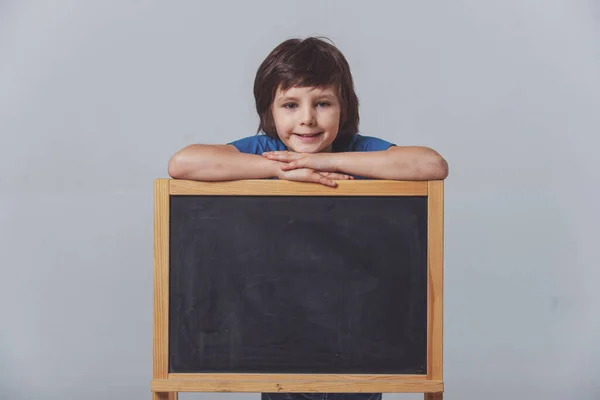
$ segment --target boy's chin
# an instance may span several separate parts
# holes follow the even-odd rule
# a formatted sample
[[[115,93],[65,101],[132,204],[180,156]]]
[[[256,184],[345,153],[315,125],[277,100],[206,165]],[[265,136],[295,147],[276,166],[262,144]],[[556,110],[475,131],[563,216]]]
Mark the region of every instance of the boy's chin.
[[[331,144],[323,141],[319,141],[314,143],[299,143],[293,140],[287,143],[287,147],[292,151],[299,153],[309,153],[330,152],[331,150]]]

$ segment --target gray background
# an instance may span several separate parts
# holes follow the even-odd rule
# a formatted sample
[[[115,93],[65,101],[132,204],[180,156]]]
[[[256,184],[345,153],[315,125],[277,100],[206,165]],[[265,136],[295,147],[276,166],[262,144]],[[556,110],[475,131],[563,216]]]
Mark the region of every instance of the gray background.
[[[253,134],[257,123],[252,96],[253,77],[260,62],[275,45],[291,36],[328,35],[349,59],[361,103],[362,133],[382,137],[402,145],[426,145],[438,150],[450,163],[450,176],[446,181],[445,399],[600,399],[600,330],[598,280],[599,173],[600,81],[600,3],[570,0],[436,1],[175,1],[0,1],[0,326],[0,398],[5,399],[150,399],[152,318],[153,179],[166,176],[167,160],[176,150],[190,143],[220,143]],[[181,399],[259,399],[257,394],[187,394]],[[385,395],[384,399],[418,399],[423,395]]]

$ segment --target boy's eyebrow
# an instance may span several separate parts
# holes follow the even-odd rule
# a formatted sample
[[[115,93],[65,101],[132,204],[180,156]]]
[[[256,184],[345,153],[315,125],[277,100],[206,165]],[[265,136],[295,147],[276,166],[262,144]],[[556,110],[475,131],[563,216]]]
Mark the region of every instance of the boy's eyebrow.
[[[294,97],[288,96],[284,96],[286,97],[281,97],[277,100],[280,102],[294,101],[298,101],[298,99]]]
[[[321,96],[319,96],[319,98],[332,100],[336,100],[336,97],[330,94],[324,94]]]
[[[291,96],[283,96],[285,97],[281,97],[276,101],[280,102],[295,101],[297,102],[299,100],[295,97]],[[322,95],[316,96],[316,99],[327,99],[333,101],[337,100],[336,99],[334,95],[329,94],[324,94]]]

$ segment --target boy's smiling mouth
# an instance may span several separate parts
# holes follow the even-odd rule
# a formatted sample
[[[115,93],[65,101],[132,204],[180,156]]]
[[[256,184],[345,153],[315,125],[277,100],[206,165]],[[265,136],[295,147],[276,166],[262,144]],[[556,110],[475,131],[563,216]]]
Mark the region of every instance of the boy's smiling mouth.
[[[323,132],[319,132],[315,133],[311,133],[305,134],[294,133],[294,135],[298,137],[301,141],[312,141],[317,139]]]

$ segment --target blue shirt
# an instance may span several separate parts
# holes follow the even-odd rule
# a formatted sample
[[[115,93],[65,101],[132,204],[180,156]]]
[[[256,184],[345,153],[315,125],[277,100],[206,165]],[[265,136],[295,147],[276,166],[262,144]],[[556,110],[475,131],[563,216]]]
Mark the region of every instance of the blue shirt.
[[[394,145],[394,144],[378,138],[357,134],[352,136],[346,136],[337,138],[333,143],[332,152],[351,152],[380,151],[385,150]],[[279,138],[272,138],[263,134],[247,137],[228,143],[236,147],[239,152],[260,155],[264,152],[275,151],[284,151],[289,150]]]

